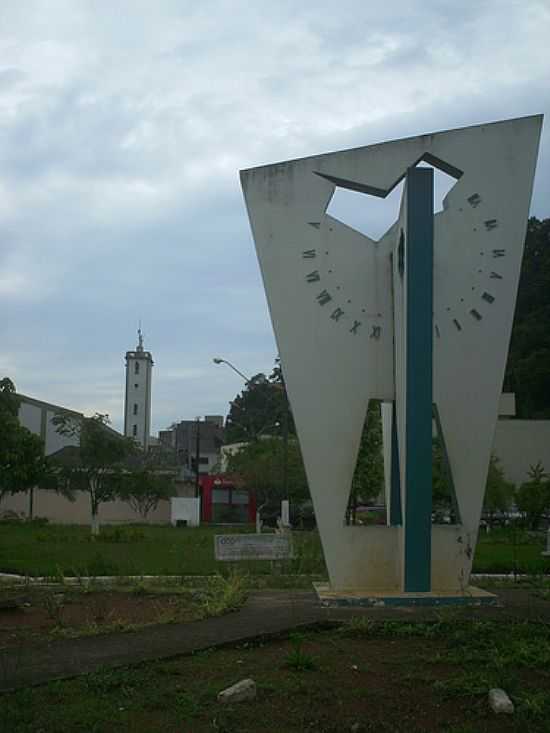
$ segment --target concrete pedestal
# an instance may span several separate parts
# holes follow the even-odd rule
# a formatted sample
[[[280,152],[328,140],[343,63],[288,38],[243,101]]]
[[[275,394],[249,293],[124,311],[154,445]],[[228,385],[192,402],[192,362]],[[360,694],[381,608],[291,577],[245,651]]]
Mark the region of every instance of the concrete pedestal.
[[[499,604],[497,596],[484,590],[469,585],[463,593],[449,592],[404,593],[399,591],[394,592],[385,590],[375,591],[368,589],[345,589],[338,591],[331,590],[328,583],[314,583],[313,585],[322,606],[347,607],[401,607],[420,606],[424,607],[437,606],[477,606],[486,605],[495,606]]]

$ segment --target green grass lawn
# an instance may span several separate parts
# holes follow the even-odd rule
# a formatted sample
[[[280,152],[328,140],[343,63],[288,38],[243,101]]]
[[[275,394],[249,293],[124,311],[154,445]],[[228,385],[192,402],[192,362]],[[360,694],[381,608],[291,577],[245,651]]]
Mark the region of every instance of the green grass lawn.
[[[550,558],[541,557],[541,552],[545,549],[543,536],[533,537],[521,529],[506,528],[492,531],[488,534],[482,533],[479,538],[474,561],[473,571],[480,573],[507,573],[512,572],[534,574],[550,573]]]
[[[99,539],[91,541],[89,527],[72,525],[39,525],[31,523],[1,523],[0,528],[0,571],[38,576],[163,575],[207,575],[216,573],[229,564],[216,562],[214,555],[214,535],[238,532],[253,532],[254,526],[224,527],[176,528],[169,526],[141,526],[107,527]],[[296,559],[279,563],[279,569],[284,573],[324,574],[325,570],[317,532],[301,532],[295,534]],[[272,567],[269,561],[230,563],[243,573],[272,574]]]
[[[175,528],[170,526],[141,526],[107,527],[99,539],[91,542],[89,528],[85,526],[43,525],[36,523],[1,523],[0,528],[0,571],[34,575],[65,576],[92,575],[209,575],[220,571],[225,564],[217,562],[214,557],[214,534],[255,531],[252,526],[228,527]],[[550,559],[540,557],[543,546],[542,538],[533,540],[524,532],[506,529],[493,531],[488,535],[481,534],[474,561],[474,572],[524,572],[537,574],[550,571]],[[279,563],[277,569],[283,573],[298,573],[324,575],[326,571],[317,532],[294,532],[296,559]],[[238,564],[240,572],[263,575],[273,574],[271,563],[258,561]]]

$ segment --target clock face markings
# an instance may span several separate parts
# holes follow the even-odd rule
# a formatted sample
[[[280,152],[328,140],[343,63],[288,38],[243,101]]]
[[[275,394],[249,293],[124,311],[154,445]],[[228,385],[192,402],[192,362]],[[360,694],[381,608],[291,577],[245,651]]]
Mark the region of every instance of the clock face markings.
[[[320,306],[324,306],[332,301],[332,308],[328,310],[330,320],[336,323],[343,323],[350,334],[357,335],[362,332],[363,322],[350,314],[348,309],[335,304],[333,298],[332,287],[341,294],[344,286],[333,284],[330,291],[326,288],[314,296],[316,301]],[[380,341],[382,334],[382,326],[375,321],[383,317],[381,313],[368,312],[367,306],[360,308],[360,312],[371,322],[367,323],[369,338],[375,341]],[[334,276],[334,269],[329,267],[316,269],[303,274],[306,283],[311,284],[320,283]],[[314,259],[323,254],[330,256],[330,252],[326,250],[318,251],[316,247],[301,251],[301,258],[305,260]],[[307,222],[315,228],[320,230],[320,222]],[[347,297],[346,302],[350,306],[353,300]]]
[[[317,302],[322,306],[326,305],[326,304],[332,300],[332,296],[330,295],[326,289],[324,289],[321,293],[316,296]]]
[[[334,304],[329,318],[336,323],[342,322],[352,324],[348,329],[349,333],[357,335],[363,326],[362,321],[356,319],[348,314],[348,310]],[[405,247],[405,236],[401,230],[397,248],[398,265],[397,270],[400,275],[404,273]],[[333,297],[327,289],[323,289],[320,293],[315,296],[317,302],[320,306],[324,306],[333,301]],[[305,282],[313,284],[321,281],[322,274],[319,268],[305,274]],[[377,340],[381,338],[381,325],[370,323],[369,339]],[[483,202],[480,194],[474,193],[465,200],[472,208],[476,208]],[[483,220],[484,231],[489,232],[498,227],[498,219],[492,218]],[[479,322],[483,320],[483,315],[477,308],[473,307],[466,311],[472,319]],[[506,256],[506,250],[502,248],[493,248],[487,252],[494,259]],[[302,251],[302,259],[315,259],[318,254],[316,247]],[[482,292],[481,299],[491,305],[496,297],[479,287]],[[502,280],[503,276],[499,272],[489,271],[488,278],[494,280]],[[452,318],[452,322],[458,332],[463,330],[463,324],[456,318]],[[306,222],[315,229],[320,230],[322,222]],[[441,338],[441,332],[438,324],[434,324],[436,338]],[[324,271],[328,276],[332,276],[334,272],[332,268]],[[342,285],[333,285],[337,291],[342,292]],[[485,250],[479,250],[479,257],[485,257]],[[452,316],[452,308],[448,306],[445,310]],[[483,275],[484,271],[481,267],[477,271],[478,275]],[[478,288],[474,284],[471,289],[473,294]],[[366,308],[360,308],[361,315],[366,313]],[[353,299],[349,298],[345,301],[349,306]],[[460,297],[460,303],[464,305],[465,299]],[[369,314],[367,318],[375,318],[374,314]],[[478,232],[477,225],[472,231]],[[327,249],[323,254],[330,255]]]

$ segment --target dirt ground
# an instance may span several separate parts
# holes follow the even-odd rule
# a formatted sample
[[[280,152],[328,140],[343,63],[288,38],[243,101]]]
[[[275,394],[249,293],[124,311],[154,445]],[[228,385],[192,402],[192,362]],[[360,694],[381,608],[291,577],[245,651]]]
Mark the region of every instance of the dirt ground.
[[[148,624],[176,621],[182,622],[195,620],[202,617],[200,595],[191,593],[163,594],[149,594],[132,591],[102,591],[84,592],[71,589],[56,588],[50,590],[40,589],[3,591],[0,595],[0,649],[43,642],[58,638],[126,630],[130,631]]]
[[[167,733],[250,733],[270,731],[285,733],[346,733],[352,730],[391,733],[472,733],[541,732],[549,730],[546,717],[550,695],[550,679],[541,669],[524,665],[514,670],[512,692],[516,706],[515,716],[496,716],[487,705],[487,679],[479,676],[481,660],[454,659],[445,638],[375,638],[348,638],[333,631],[303,635],[298,639],[245,644],[232,648],[209,650],[189,656],[132,668],[106,670],[73,680],[25,690],[3,697],[5,721],[11,732],[68,733],[90,731],[97,733],[163,731]],[[217,692],[245,677],[256,680],[258,696],[253,701],[225,706],[217,702]]]

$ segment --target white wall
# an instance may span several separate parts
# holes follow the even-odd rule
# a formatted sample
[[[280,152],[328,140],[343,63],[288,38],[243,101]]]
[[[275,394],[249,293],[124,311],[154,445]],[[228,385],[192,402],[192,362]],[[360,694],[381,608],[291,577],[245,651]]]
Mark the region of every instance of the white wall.
[[[60,412],[67,412],[76,416],[80,414],[54,405],[20,395],[18,395],[21,401],[18,415],[20,424],[43,439],[45,444],[45,454],[49,455],[67,446],[78,445],[78,437],[62,436],[57,432],[56,427],[53,423],[53,418]]]
[[[528,473],[530,466],[535,464],[540,460],[546,470],[550,472],[550,420],[513,420],[499,420],[496,427],[493,448],[493,452],[500,460],[506,479],[518,485],[528,480]]]
[[[176,525],[177,520],[183,520],[187,521],[188,526],[200,526],[200,498],[192,498],[174,497],[170,499],[170,520],[173,525]]]

